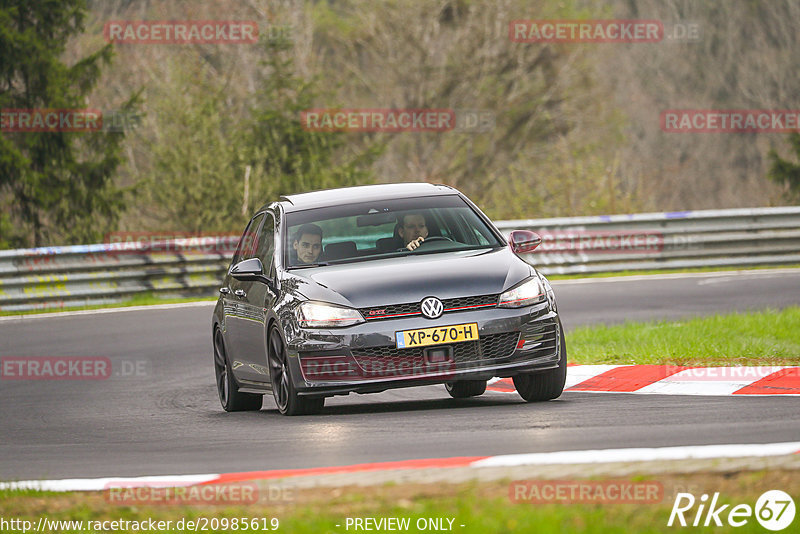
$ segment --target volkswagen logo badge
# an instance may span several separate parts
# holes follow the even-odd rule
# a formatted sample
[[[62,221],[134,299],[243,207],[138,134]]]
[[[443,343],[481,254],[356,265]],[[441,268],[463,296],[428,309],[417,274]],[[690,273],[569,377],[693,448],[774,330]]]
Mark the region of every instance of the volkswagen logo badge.
[[[421,301],[420,309],[423,316],[430,319],[435,319],[441,316],[444,310],[441,300],[435,297],[427,297]]]

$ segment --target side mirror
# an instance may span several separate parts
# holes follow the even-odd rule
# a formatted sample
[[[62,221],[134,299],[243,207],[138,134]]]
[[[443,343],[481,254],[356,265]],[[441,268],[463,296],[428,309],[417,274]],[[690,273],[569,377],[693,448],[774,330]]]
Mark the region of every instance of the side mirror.
[[[514,230],[510,232],[508,241],[511,248],[515,253],[519,254],[530,253],[541,244],[542,240],[540,236],[534,232],[527,230]]]
[[[232,266],[229,272],[231,276],[240,281],[258,281],[269,285],[272,281],[263,273],[263,266],[259,258],[251,258],[250,259],[244,260]]]

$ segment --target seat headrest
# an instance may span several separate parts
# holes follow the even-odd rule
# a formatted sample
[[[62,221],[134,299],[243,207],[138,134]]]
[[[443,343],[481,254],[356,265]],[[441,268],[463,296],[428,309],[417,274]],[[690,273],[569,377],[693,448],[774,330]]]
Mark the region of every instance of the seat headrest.
[[[346,241],[328,244],[324,246],[325,255],[327,260],[336,260],[350,258],[356,256],[357,248],[354,241]]]

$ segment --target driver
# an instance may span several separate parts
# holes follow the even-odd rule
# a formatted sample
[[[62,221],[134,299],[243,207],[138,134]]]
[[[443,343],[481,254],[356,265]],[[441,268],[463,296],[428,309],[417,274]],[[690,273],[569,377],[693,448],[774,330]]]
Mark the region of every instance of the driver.
[[[398,229],[398,233],[403,242],[403,246],[409,250],[413,250],[420,246],[420,245],[428,235],[428,229],[426,223],[425,217],[422,213],[416,212],[414,213],[408,213],[402,216],[400,222]]]
[[[299,264],[308,264],[315,263],[318,259],[322,250],[322,239],[323,233],[322,228],[315,224],[303,224],[296,233],[293,243],[293,248],[296,253]]]

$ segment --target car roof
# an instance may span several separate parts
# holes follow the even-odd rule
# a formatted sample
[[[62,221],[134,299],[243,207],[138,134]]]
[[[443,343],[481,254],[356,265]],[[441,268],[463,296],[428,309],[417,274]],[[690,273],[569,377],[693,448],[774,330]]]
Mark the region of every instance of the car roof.
[[[409,183],[399,183],[368,185],[325,190],[281,196],[280,201],[286,212],[333,206],[357,202],[379,201],[400,198],[407,198],[458,194],[457,190],[449,186],[422,182],[413,182]]]

